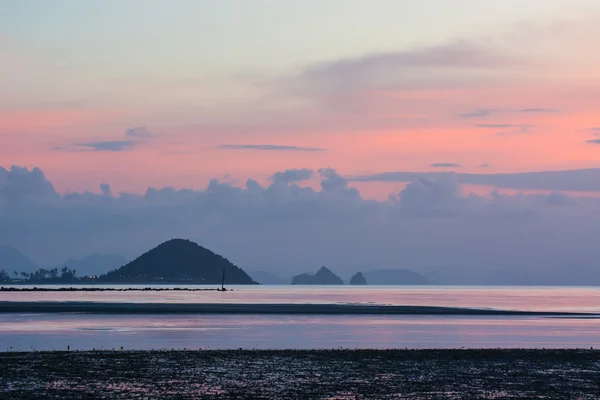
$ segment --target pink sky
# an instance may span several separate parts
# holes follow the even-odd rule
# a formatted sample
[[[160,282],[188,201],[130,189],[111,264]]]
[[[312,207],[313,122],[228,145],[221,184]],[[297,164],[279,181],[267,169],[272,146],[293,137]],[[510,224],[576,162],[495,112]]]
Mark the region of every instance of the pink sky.
[[[600,38],[598,13],[575,19],[563,19],[558,15],[550,21],[518,21],[466,39],[451,31],[445,40],[413,46],[403,43],[393,50],[356,49],[354,56],[308,61],[295,67],[258,70],[239,65],[239,73],[210,78],[208,72],[186,82],[174,69],[171,79],[159,81],[122,70],[114,76],[97,76],[96,66],[70,66],[67,72],[56,70],[42,82],[37,70],[43,51],[36,55],[6,45],[0,48],[4,74],[16,74],[14,85],[3,76],[12,97],[5,97],[0,104],[0,166],[40,166],[60,192],[98,190],[100,183],[110,183],[115,191],[143,192],[149,187],[203,188],[211,178],[229,179],[241,184],[251,177],[265,184],[272,173],[286,169],[331,167],[348,176],[394,171],[432,171],[431,164],[446,163],[461,165],[454,170],[472,173],[518,172],[599,167],[600,144],[592,142],[600,137],[600,56],[594,51]],[[384,198],[402,184],[360,184],[361,191],[369,197]],[[250,147],[259,145],[271,146],[267,150]],[[126,130],[138,127],[146,128],[132,133]]]

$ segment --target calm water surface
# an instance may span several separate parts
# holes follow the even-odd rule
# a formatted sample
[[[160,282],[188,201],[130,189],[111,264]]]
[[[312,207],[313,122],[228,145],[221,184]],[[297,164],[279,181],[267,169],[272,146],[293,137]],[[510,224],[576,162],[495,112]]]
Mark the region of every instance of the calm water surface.
[[[600,312],[600,287],[517,287],[471,286],[340,286],[230,286],[233,290],[225,292],[205,291],[185,292],[187,291],[109,292],[0,292],[0,301],[72,301],[190,303],[335,303],[339,304],[350,303],[392,305],[412,305],[500,309],[530,311],[567,311]],[[153,287],[146,285],[140,286],[128,285],[126,286],[101,286],[118,288],[129,287]],[[153,286],[159,288],[184,286]],[[203,286],[188,286],[198,288]]]
[[[50,314],[24,315],[0,315],[0,351],[15,350],[65,350],[69,345],[71,349],[117,349],[122,346],[126,349],[182,349],[215,348],[275,349],[296,348],[304,349],[323,348],[498,348],[579,348],[600,347],[600,319],[508,318],[415,316],[315,316],[209,315],[170,316],[160,315],[106,315]]]
[[[459,348],[519,347],[574,348],[600,347],[600,319],[520,317],[322,315],[293,316],[277,315],[107,315],[72,313],[46,314],[0,314],[0,351],[21,350],[90,349],[119,349],[122,345],[125,349],[242,348]],[[333,287],[239,286],[228,292],[29,292],[16,293],[0,292],[0,301],[87,301],[197,303],[349,303],[489,308],[519,310],[600,312],[600,288],[584,287],[449,287],[429,286],[417,287]]]

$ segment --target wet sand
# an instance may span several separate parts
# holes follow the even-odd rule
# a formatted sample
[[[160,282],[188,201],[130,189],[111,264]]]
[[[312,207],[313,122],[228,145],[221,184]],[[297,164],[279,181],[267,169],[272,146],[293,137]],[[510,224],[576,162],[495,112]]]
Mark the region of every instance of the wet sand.
[[[0,398],[45,398],[68,399],[95,398],[126,399],[147,398],[184,399],[390,399],[394,398],[411,399],[496,399],[501,398],[600,399],[600,352],[589,350],[416,350],[246,351],[117,351],[95,352],[54,352],[0,353]]]
[[[13,301],[0,301],[0,313],[51,313],[74,312],[112,314],[277,314],[281,315],[302,314],[321,315],[325,314],[338,315],[449,315],[492,316],[536,316],[559,317],[598,317],[598,314],[584,313],[505,310],[423,306],[370,305],[362,304],[302,304],[292,303],[286,304],[206,303],[135,303],[101,302],[64,302],[42,301],[37,302]]]

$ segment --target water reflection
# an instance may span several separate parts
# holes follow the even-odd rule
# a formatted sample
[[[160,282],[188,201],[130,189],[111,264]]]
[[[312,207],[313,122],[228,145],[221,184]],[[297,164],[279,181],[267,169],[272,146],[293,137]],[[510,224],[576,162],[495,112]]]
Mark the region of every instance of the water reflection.
[[[469,286],[465,287],[453,286],[388,286],[345,287],[256,286],[233,286],[231,291],[225,292],[203,291],[189,292],[183,291],[137,292],[0,292],[0,301],[79,301],[189,303],[349,303],[434,306],[480,308],[532,311],[565,311],[600,312],[600,287],[487,287]]]
[[[192,316],[102,315],[72,314],[44,314],[30,315],[0,314],[0,351],[13,350],[63,350],[68,346],[72,349],[120,349],[158,349],[239,348],[266,349],[298,348],[302,349],[323,348],[486,348],[579,348],[600,347],[600,342],[597,333],[600,327],[600,319],[512,318],[423,316],[240,316],[236,315]]]

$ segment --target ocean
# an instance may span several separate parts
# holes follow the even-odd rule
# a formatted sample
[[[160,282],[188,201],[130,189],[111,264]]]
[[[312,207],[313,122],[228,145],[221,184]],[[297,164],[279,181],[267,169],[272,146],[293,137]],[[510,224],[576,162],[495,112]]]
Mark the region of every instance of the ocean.
[[[596,317],[520,315],[433,315],[349,315],[342,313],[331,315],[309,314],[290,315],[240,314],[113,314],[70,312],[44,313],[0,312],[0,351],[43,350],[140,349],[360,349],[487,348],[581,348],[600,347],[600,319]],[[318,304],[447,307],[451,309],[473,309],[572,313],[600,313],[600,288],[592,287],[407,286],[230,286],[227,292],[200,291],[0,292],[0,301],[29,302],[151,303],[186,304]]]

